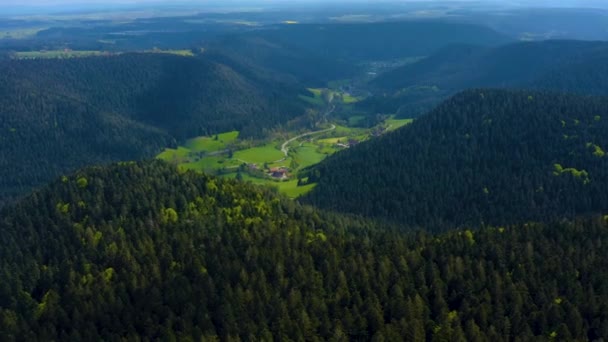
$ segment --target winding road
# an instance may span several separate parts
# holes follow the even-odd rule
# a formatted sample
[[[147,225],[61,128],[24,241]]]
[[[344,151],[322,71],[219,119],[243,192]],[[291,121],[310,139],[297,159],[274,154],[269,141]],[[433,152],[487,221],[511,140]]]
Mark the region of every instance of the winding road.
[[[301,134],[286,141],[281,145],[281,152],[283,152],[285,156],[285,157],[279,160],[275,161],[275,163],[280,162],[281,162],[287,159],[288,155],[289,148],[288,145],[292,142],[301,138],[312,135],[319,134],[331,131],[336,129],[336,127],[333,123],[330,128],[322,130],[305,133]]]

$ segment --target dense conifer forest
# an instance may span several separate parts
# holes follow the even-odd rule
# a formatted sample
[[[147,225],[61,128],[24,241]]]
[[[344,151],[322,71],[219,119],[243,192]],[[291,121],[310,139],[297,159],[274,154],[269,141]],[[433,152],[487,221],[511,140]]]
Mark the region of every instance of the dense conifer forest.
[[[65,176],[13,206],[3,210],[0,225],[0,275],[0,338],[4,341],[66,340],[77,341],[134,339],[149,340],[300,340],[459,341],[554,339],[563,340],[592,340],[608,335],[607,254],[602,252],[608,240],[608,223],[601,217],[562,222],[455,231],[440,235],[406,232],[352,217],[330,214],[286,200],[267,190],[246,184],[192,173],[182,173],[162,162],[145,162],[91,168]]]
[[[417,62],[400,67],[371,80],[370,85],[380,90],[373,96],[359,104],[359,108],[388,113],[398,111],[406,115],[420,115],[425,113],[443,100],[462,90],[479,87],[519,88],[568,92],[589,95],[608,95],[608,71],[604,62],[608,56],[608,44],[604,42],[572,41],[568,40],[548,40],[550,41],[520,42],[494,47],[459,44],[448,46],[433,54]]]
[[[542,8],[558,0],[542,0],[529,9],[522,1],[290,1],[256,1],[150,2],[72,5],[72,0],[38,2],[50,8],[0,2],[0,342],[35,341],[424,341],[605,341],[608,336],[608,53],[606,23],[608,8],[601,0],[584,0],[589,8]],[[579,6],[583,1],[559,0]]]
[[[412,124],[393,133],[332,156],[308,172],[308,181],[319,183],[305,201],[327,209],[333,209],[441,229],[462,225],[500,224],[573,217],[608,210],[608,160],[604,151],[608,144],[608,103],[606,98],[523,91],[476,89],[458,94]]]
[[[240,129],[241,137],[263,136],[266,131],[303,113],[303,107],[298,100],[299,87],[293,81],[287,83],[274,79],[250,65],[246,74],[235,71],[239,64],[220,55],[189,57],[160,54],[127,54],[118,56],[43,60],[0,60],[0,186],[0,202],[22,194],[33,187],[42,185],[61,174],[88,165],[120,160],[135,160],[152,157],[164,148],[194,136]]]

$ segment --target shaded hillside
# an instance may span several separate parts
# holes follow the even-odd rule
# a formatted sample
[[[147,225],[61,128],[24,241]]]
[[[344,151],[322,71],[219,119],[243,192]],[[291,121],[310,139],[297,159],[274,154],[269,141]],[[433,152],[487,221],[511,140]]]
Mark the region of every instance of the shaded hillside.
[[[305,200],[321,207],[425,226],[444,228],[448,226],[494,224],[573,217],[578,214],[608,211],[608,160],[602,148],[608,148],[608,100],[604,98],[579,97],[571,95],[547,94],[526,91],[473,90],[458,94],[412,124],[395,132],[330,157],[310,171],[310,180],[319,184]]]
[[[81,341],[126,339],[207,340],[218,337],[223,340],[417,340],[527,340],[548,338],[594,340],[608,335],[608,294],[606,288],[608,254],[602,252],[602,246],[608,243],[608,226],[603,218],[548,226],[536,225],[448,233],[440,236],[398,233],[349,218],[320,213],[246,184],[190,173],[181,174],[165,163],[155,162],[91,168],[54,182],[50,186],[2,212],[0,224],[0,275],[0,337],[3,341],[24,340],[64,340]]]
[[[372,81],[372,85],[385,89],[400,89],[418,85],[435,86],[448,91],[456,91],[471,87],[494,86],[506,86],[528,84],[541,77],[546,73],[559,68],[570,63],[583,62],[589,58],[608,55],[608,43],[598,42],[564,41],[546,41],[542,42],[528,42],[512,44],[494,48],[487,48],[461,45],[448,47],[416,63],[404,66],[380,76]]]
[[[211,44],[211,51],[228,56],[244,65],[261,67],[277,76],[282,76],[287,79],[295,80],[311,86],[323,85],[332,80],[349,78],[359,72],[359,68],[350,62],[331,56],[322,56],[321,51],[310,50],[296,45],[292,42],[287,43],[279,41],[273,41],[271,37],[265,37],[264,33],[259,35],[238,35],[226,37]]]
[[[191,58],[157,54],[127,54],[112,57],[78,58],[66,60],[44,60],[0,61],[0,177],[0,201],[9,194],[18,195],[61,174],[85,165],[116,160],[129,160],[152,156],[165,147],[192,136],[239,129],[242,137],[260,136],[267,130],[302,113],[303,109],[298,100],[296,86],[251,74],[245,76],[216,58],[195,57]],[[236,64],[224,58],[224,62]]]
[[[384,60],[408,57],[425,56],[431,54],[448,45],[455,44],[468,44],[486,46],[494,46],[506,43],[511,40],[507,37],[483,26],[435,21],[431,20],[346,24],[313,24],[283,25],[270,29],[255,31],[249,35],[263,38],[267,41],[297,50],[303,50],[314,53],[319,56],[340,60],[355,61]]]
[[[383,104],[383,100],[391,104],[384,110],[395,111],[402,107],[402,112],[406,112],[416,102],[437,102],[461,90],[478,87],[522,87],[573,92],[585,94],[608,94],[608,77],[605,71],[608,65],[605,61],[608,56],[608,44],[603,42],[559,41],[518,43],[492,48],[459,45],[448,47],[416,63],[399,68],[381,75],[369,83],[380,90],[378,98],[370,100],[362,105],[372,106],[376,102]],[[412,89],[423,87],[435,89],[413,99],[406,97]]]

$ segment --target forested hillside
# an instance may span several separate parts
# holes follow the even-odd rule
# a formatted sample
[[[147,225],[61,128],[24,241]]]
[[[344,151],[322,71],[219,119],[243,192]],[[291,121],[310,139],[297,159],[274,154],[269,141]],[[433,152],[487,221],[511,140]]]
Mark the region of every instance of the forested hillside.
[[[309,182],[318,182],[317,187],[307,196],[306,201],[321,207],[440,229],[461,225],[501,224],[574,217],[581,214],[596,213],[608,210],[608,160],[603,149],[608,146],[608,102],[606,98],[523,91],[489,90],[477,89],[458,94],[412,124],[395,132],[334,155],[309,171]]]
[[[543,41],[539,42],[523,42],[491,48],[462,45],[449,46],[417,63],[407,65],[396,70],[387,73],[373,80],[372,84],[385,89],[398,89],[418,85],[433,86],[452,91],[472,87],[521,85],[528,84],[541,77],[548,72],[569,64],[585,62],[589,59],[608,55],[608,43],[602,42],[562,41]]]
[[[213,51],[218,51],[244,63],[248,62],[293,77],[301,82],[317,87],[333,80],[345,79],[358,76],[357,72],[361,72],[359,64],[364,61],[387,60],[428,55],[448,44],[476,44],[482,46],[493,46],[510,41],[507,37],[481,26],[431,21],[408,21],[402,22],[363,24],[313,24],[279,25],[244,33],[228,35],[217,39],[205,46]]]
[[[271,29],[255,31],[242,36],[250,36],[259,37],[276,44],[280,44],[288,48],[307,51],[323,57],[356,62],[374,60],[385,60],[408,57],[426,56],[450,44],[468,44],[484,46],[496,46],[512,41],[508,37],[482,26],[429,20],[410,20],[412,21],[344,24],[312,24],[284,25]]]
[[[190,173],[182,173],[161,161],[91,168],[60,179],[0,214],[0,275],[0,340],[60,340],[83,341],[125,339],[199,341],[218,337],[223,340],[322,340],[343,341],[355,339],[382,341],[413,340],[527,341],[532,339],[591,340],[608,336],[608,295],[606,287],[608,254],[601,252],[608,239],[608,227],[604,217],[549,225],[532,224],[477,231],[457,231],[442,235],[405,233],[349,218],[322,213],[247,184]]]
[[[267,71],[273,73],[275,77],[282,77],[288,80],[296,80],[313,87],[323,86],[329,81],[354,77],[360,70],[354,63],[332,56],[324,56],[319,50],[308,50],[291,41],[287,43],[273,40],[261,34],[261,36],[253,35],[233,35],[220,39],[210,45],[209,51],[218,55],[225,55],[245,66],[263,67]]]
[[[402,112],[415,111],[415,103],[435,103],[459,91],[479,87],[501,87],[528,88],[572,92],[584,94],[608,94],[608,76],[607,72],[608,44],[604,42],[560,41],[543,41],[539,42],[523,42],[496,47],[483,47],[467,45],[458,45],[447,47],[418,62],[404,66],[383,74],[371,81],[371,85],[379,90],[380,98],[373,98],[368,101],[368,107],[376,103],[376,108],[386,111],[397,110],[401,107]],[[419,89],[427,90],[413,98],[407,96]],[[379,105],[383,105],[387,108],[382,109]]]
[[[303,107],[297,99],[298,91],[297,84],[293,82],[286,83],[269,78],[268,74],[256,73],[254,66],[249,66],[246,74],[236,71],[238,63],[221,56],[184,57],[161,54],[127,54],[119,56],[44,60],[0,60],[0,159],[0,202],[10,196],[18,195],[61,174],[82,166],[118,160],[131,160],[151,157],[162,149],[188,137],[238,129],[242,137],[262,136],[265,131],[303,113]]]

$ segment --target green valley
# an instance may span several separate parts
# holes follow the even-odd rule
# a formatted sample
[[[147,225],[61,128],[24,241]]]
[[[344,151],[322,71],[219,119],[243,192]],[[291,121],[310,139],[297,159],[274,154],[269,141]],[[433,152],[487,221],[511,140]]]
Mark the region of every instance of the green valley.
[[[413,122],[413,119],[397,119],[392,116],[372,128],[363,128],[344,125],[328,124],[313,131],[277,131],[265,140],[240,139],[238,130],[210,136],[203,136],[187,140],[183,146],[165,149],[157,158],[177,165],[182,169],[198,171],[230,178],[235,178],[254,183],[275,187],[282,193],[293,199],[307,193],[314,188],[315,184],[300,176],[300,171],[317,164],[330,155]],[[314,94],[320,96],[320,90]]]

